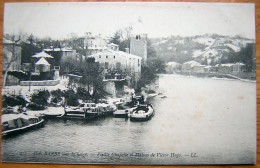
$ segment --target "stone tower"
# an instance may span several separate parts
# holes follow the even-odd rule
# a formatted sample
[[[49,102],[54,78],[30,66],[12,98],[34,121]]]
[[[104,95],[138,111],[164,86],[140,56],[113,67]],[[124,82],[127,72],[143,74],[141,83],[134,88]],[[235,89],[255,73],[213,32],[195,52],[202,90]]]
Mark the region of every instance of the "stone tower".
[[[135,36],[131,37],[130,42],[130,54],[136,55],[142,57],[142,63],[145,64],[147,63],[147,34],[136,34]]]

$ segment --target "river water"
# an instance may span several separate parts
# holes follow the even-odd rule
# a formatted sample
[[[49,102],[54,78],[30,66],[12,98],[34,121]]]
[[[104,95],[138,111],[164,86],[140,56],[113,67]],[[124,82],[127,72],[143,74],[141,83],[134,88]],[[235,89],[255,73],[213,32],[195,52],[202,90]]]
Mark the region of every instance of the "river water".
[[[233,80],[199,78],[174,75],[160,75],[159,80],[159,86],[157,91],[168,97],[164,98],[157,96],[149,100],[154,106],[156,112],[154,117],[150,120],[146,122],[131,122],[129,119],[108,117],[98,119],[93,121],[75,120],[48,120],[43,128],[34,130],[12,137],[2,139],[2,160],[6,162],[40,162],[63,163],[99,163],[122,164],[136,164],[138,165],[147,164],[241,164],[254,163],[256,158],[256,83]]]

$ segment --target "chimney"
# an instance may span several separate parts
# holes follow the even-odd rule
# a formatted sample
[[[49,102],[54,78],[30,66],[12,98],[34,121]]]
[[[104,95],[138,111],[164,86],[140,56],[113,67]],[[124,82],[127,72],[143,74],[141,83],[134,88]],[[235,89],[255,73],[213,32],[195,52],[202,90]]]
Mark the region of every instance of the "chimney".
[[[125,48],[126,53],[130,54],[129,49],[130,48]]]

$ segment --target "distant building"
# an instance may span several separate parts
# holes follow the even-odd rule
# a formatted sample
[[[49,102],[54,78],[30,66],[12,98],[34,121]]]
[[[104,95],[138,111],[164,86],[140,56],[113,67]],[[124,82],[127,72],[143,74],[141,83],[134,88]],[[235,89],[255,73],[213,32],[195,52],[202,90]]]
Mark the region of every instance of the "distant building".
[[[44,49],[44,51],[52,56],[58,60],[63,61],[73,59],[81,59],[77,57],[78,55],[76,54],[76,50],[75,50],[68,48],[53,48],[51,49]],[[59,65],[59,62],[56,62],[56,65]],[[57,58],[60,57],[60,59]]]
[[[3,68],[2,73],[4,78],[4,75],[7,70],[10,72],[14,71],[18,71],[21,70],[21,47],[19,44],[15,44],[15,42],[4,38],[3,41],[3,61],[2,66]],[[11,75],[7,75],[6,82],[5,84],[8,85],[12,85],[19,84],[19,79]],[[10,62],[11,62],[11,66],[10,64],[9,68],[7,67]],[[12,60],[14,61],[11,61]]]
[[[167,73],[174,73],[181,70],[181,66],[182,68],[181,64],[174,62],[169,62],[166,64],[166,68],[165,68]]]
[[[48,72],[50,72],[50,65],[46,59],[44,58],[40,58],[35,64],[35,73]]]
[[[221,64],[217,66],[218,68],[218,72],[221,73],[225,74],[229,74],[233,73],[231,74],[242,72],[244,71],[245,64],[241,63],[231,63],[227,64]]]
[[[8,71],[19,70],[21,69],[21,46],[18,44],[14,44],[16,43],[10,40],[4,39],[3,40],[3,57],[4,55],[3,64],[3,71],[7,70],[6,69],[6,65],[10,62],[11,59],[15,57],[14,61],[12,62],[10,67]],[[15,56],[12,55],[12,51],[14,50],[14,52]]]
[[[205,67],[207,66],[203,65],[194,65],[192,68],[192,72],[203,73],[205,72]]]
[[[190,61],[188,62],[183,63],[182,67],[182,71],[185,72],[191,72],[195,69],[197,71],[199,71],[199,68],[196,67],[198,67],[202,65],[198,62],[194,61]],[[196,68],[194,68],[195,66]]]
[[[105,39],[101,37],[101,35],[100,34],[95,36],[93,35],[91,34],[93,33],[87,32],[84,40],[84,48],[86,51],[86,56],[92,55],[102,51],[107,48],[107,43]]]
[[[148,63],[147,62],[147,34],[138,34],[136,35],[132,37],[131,36],[130,43],[130,53],[134,55],[140,56],[141,57],[144,64]]]

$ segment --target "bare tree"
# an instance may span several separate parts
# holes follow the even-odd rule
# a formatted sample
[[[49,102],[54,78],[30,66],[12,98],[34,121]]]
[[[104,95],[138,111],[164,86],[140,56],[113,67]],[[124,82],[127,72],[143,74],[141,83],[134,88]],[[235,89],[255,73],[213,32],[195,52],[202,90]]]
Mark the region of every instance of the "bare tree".
[[[18,40],[17,38],[16,40],[14,34],[11,38],[11,40],[5,40],[3,46],[3,66],[4,76],[3,83],[3,87],[5,87],[8,74],[13,63],[17,61],[21,55],[20,54],[18,50],[19,42],[21,38],[22,37],[18,36]]]
[[[132,34],[133,29],[132,25],[129,26],[125,27],[125,31],[127,43],[128,43],[127,46],[129,49],[130,52],[130,41]]]

